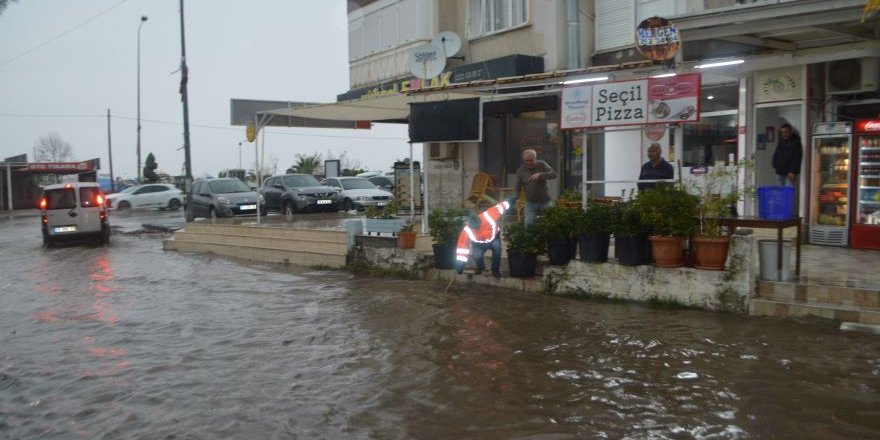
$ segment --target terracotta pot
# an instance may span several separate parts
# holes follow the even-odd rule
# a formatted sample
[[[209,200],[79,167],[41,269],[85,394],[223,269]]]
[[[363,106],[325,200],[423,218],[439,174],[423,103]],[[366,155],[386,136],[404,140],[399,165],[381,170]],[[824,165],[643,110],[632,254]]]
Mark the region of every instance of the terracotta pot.
[[[723,237],[695,237],[693,241],[694,245],[694,267],[699,269],[712,270],[724,270],[729,247],[730,237],[726,236]]]
[[[685,265],[683,254],[683,249],[684,237],[670,236],[649,236],[652,246],[653,265],[659,267],[680,267]]]
[[[417,235],[415,231],[400,231],[398,243],[400,248],[411,249],[415,247],[416,239]]]

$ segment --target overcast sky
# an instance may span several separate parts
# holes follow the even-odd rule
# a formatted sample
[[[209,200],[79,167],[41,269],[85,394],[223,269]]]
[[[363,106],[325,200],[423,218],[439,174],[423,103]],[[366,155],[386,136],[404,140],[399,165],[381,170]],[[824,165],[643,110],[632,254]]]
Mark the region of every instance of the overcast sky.
[[[137,54],[138,26],[142,15],[149,16],[141,31],[141,89],[142,161],[152,151],[162,172],[182,175],[184,162],[182,108],[179,92],[181,50],[179,0],[17,0],[0,15],[0,131],[0,159],[24,153],[33,161],[34,146],[40,137],[54,132],[72,145],[75,161],[101,157],[102,173],[110,173],[106,110],[111,109],[111,134],[114,175],[126,177],[136,176]],[[189,70],[189,110],[193,176],[215,175],[222,169],[239,167],[239,143],[245,139],[245,128],[230,125],[230,98],[327,102],[349,89],[346,0],[185,0],[186,53]],[[266,163],[277,157],[280,173],[295,161],[295,154],[346,154],[369,169],[390,170],[393,160],[409,156],[406,125],[377,125],[371,130],[337,130],[269,127],[266,131]],[[254,147],[246,141],[242,150],[244,168],[253,168]],[[420,160],[421,146],[415,145],[416,160]]]

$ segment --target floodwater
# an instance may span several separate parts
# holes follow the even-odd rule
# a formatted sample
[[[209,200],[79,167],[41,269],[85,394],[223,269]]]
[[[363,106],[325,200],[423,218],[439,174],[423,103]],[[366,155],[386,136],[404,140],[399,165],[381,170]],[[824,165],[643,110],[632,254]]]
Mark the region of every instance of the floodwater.
[[[161,251],[161,235],[116,234],[110,247],[78,245],[46,250],[40,247],[37,219],[0,222],[0,438],[94,439],[105,438],[403,439],[766,438],[879,438],[880,430],[880,336],[841,332],[828,323],[805,323],[628,304],[614,304],[456,284],[444,295],[445,283],[357,277],[348,273],[242,263],[214,257]]]

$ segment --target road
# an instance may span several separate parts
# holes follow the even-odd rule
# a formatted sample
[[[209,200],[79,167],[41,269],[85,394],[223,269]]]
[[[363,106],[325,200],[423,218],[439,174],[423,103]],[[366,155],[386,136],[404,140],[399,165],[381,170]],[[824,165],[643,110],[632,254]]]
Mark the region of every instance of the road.
[[[178,223],[181,212],[111,213],[112,245],[73,244],[53,249],[41,248],[38,216],[0,220],[0,434],[4,438],[213,438],[402,439],[500,438],[539,439],[628,438],[873,438],[880,436],[880,337],[839,331],[827,323],[800,323],[705,312],[578,300],[456,284],[444,295],[445,283],[360,277],[344,272],[246,263],[205,255],[189,255],[162,251],[163,233],[140,232],[141,223]]]

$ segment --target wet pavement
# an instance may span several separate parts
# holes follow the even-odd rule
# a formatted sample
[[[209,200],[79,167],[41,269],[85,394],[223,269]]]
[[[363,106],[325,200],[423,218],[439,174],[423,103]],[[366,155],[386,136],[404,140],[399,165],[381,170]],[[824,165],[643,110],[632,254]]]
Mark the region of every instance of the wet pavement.
[[[173,213],[141,213],[113,217],[112,246],[73,244],[54,249],[41,249],[38,219],[25,217],[0,222],[0,438],[169,438],[448,439],[715,438],[878,438],[880,427],[880,337],[841,331],[832,323],[791,321],[553,297],[456,284],[444,296],[445,283],[364,278],[341,272],[245,263],[215,257],[161,251],[166,234],[138,232],[138,223],[173,220]]]

